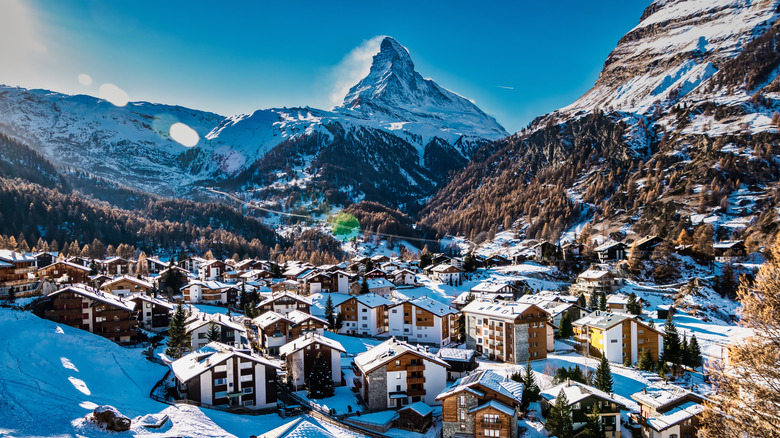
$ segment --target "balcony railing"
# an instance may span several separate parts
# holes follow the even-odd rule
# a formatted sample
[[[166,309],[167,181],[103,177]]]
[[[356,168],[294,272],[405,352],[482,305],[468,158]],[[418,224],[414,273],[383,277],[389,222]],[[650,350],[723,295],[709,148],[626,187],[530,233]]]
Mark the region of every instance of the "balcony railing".
[[[425,389],[409,389],[406,391],[408,396],[420,396],[425,395]]]
[[[407,385],[418,384],[424,384],[425,382],[425,378],[423,377],[411,377],[407,378]]]

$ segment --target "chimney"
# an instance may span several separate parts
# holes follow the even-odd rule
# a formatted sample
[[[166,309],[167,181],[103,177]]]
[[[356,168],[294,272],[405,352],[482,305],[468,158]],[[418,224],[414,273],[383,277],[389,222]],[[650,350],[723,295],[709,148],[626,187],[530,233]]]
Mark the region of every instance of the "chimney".
[[[571,382],[570,378],[567,378],[566,381],[566,387],[570,387],[571,386]]]

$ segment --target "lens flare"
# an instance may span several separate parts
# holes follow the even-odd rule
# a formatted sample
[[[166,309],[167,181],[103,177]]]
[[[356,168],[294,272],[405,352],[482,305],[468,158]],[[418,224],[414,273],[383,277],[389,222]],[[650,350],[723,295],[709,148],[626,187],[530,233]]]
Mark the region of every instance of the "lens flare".
[[[81,85],[86,86],[90,86],[93,82],[92,77],[87,74],[83,73],[78,75],[78,81]]]
[[[106,100],[116,106],[121,107],[125,106],[129,101],[129,95],[124,91],[117,86],[111,83],[107,83],[100,86],[99,93],[101,98]]]
[[[197,132],[184,123],[178,122],[171,125],[169,132],[172,139],[186,147],[193,147],[199,142],[199,136]]]

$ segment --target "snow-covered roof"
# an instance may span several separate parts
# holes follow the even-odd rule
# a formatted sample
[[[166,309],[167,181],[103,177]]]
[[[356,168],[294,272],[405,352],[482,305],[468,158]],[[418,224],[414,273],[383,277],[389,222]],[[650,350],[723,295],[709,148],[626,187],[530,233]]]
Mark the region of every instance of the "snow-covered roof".
[[[299,324],[309,319],[314,319],[325,325],[328,325],[327,321],[318,317],[314,316],[310,314],[296,309],[292,311],[287,314],[287,318],[295,324]]]
[[[607,304],[614,304],[627,305],[629,300],[629,296],[624,294],[610,294],[607,298]]]
[[[507,376],[499,374],[490,370],[478,370],[478,371],[460,379],[451,387],[437,396],[435,400],[439,400],[460,391],[467,390],[481,397],[485,395],[483,391],[479,390],[478,386],[501,394],[514,400],[519,404],[522,402],[523,384],[509,379]]]
[[[389,306],[393,304],[391,301],[381,296],[374,293],[364,294],[355,296],[356,300],[362,304],[370,308],[374,308],[382,305]]]
[[[85,266],[66,261],[62,260],[53,263],[40,269],[43,269],[50,268],[56,265],[63,265],[71,268],[76,269],[83,271],[90,271],[90,268]]]
[[[158,298],[152,297],[142,293],[132,294],[129,298],[130,300],[139,299],[146,302],[154,304],[173,310],[175,306],[174,304],[164,300]]]
[[[617,400],[610,394],[593,387],[574,381],[568,381],[542,391],[541,396],[547,400],[551,404],[555,404],[556,399],[564,392],[569,405],[572,405],[580,401],[592,396],[614,403],[620,407],[626,409],[625,405]]]
[[[518,315],[526,311],[531,307],[535,307],[546,314],[549,313],[538,307],[532,304],[513,302],[498,301],[486,299],[481,300],[474,300],[462,309],[462,313],[473,313],[498,318],[509,319],[513,319]]]
[[[514,415],[515,410],[496,400],[490,400],[490,401],[481,405],[475,407],[469,410],[469,414],[487,408],[492,408],[498,410],[503,413],[510,416]]]
[[[216,314],[210,314],[200,313],[192,316],[186,322],[186,332],[191,332],[207,324],[213,323],[239,332],[246,332],[246,329],[240,324],[231,321],[229,317],[218,313]]]
[[[437,352],[437,356],[444,360],[451,361],[461,361],[466,362],[470,361],[475,354],[475,350],[468,349],[446,348],[442,348]]]
[[[690,396],[701,400],[701,397],[684,388],[671,384],[659,383],[645,388],[642,391],[631,394],[631,398],[643,405],[648,406],[656,410],[678,402]]]
[[[728,241],[718,242],[713,244],[713,249],[728,250],[740,245],[744,244],[744,242],[740,240],[735,240],[737,241]]]
[[[398,411],[411,410],[423,417],[433,412],[433,408],[421,401],[413,403],[402,408]]]
[[[599,246],[594,249],[595,252],[600,252],[607,251],[612,248],[614,247],[618,247],[620,246],[625,247],[625,244],[620,242],[608,242]]]
[[[303,349],[312,344],[320,344],[341,352],[346,354],[346,351],[342,345],[342,344],[337,341],[320,335],[316,333],[308,333],[304,336],[296,339],[280,347],[279,350],[280,355],[286,355]]]
[[[189,283],[181,288],[182,289],[197,285],[200,285],[202,289],[205,288],[205,289],[216,290],[227,289],[237,287],[236,284],[224,283],[217,281],[212,280],[208,281],[197,280]]]
[[[395,286],[394,284],[383,278],[374,278],[370,279],[367,279],[366,282],[369,290],[383,288],[387,287],[394,288]]]
[[[289,322],[293,322],[289,318],[285,317],[285,316],[273,311],[268,311],[251,320],[257,326],[263,329],[271,325],[284,320]]]
[[[447,363],[421,346],[414,346],[406,342],[392,338],[358,355],[354,359],[355,364],[365,373],[369,372],[393,360],[403,354],[409,352],[442,366],[446,368],[450,368]]]
[[[612,275],[609,270],[604,270],[597,268],[590,268],[578,275],[578,279],[593,280],[599,280],[605,277],[605,276]]]
[[[37,260],[33,257],[30,257],[24,254],[10,250],[6,250],[2,249],[0,252],[0,261],[13,264],[16,263],[34,262]]]
[[[683,421],[698,415],[704,411],[704,406],[698,403],[692,401],[683,404],[667,412],[660,416],[651,417],[647,419],[647,423],[657,431],[661,431]]]
[[[628,319],[632,319],[634,315],[624,314],[626,313],[613,312],[595,311],[573,322],[573,324],[581,326],[586,326],[598,328],[603,330],[608,329]]]
[[[299,417],[291,421],[270,431],[258,436],[258,438],[338,438],[332,433],[317,423],[310,417]]]
[[[471,288],[470,291],[476,293],[496,293],[500,292],[504,288],[509,287],[514,289],[514,286],[506,283],[487,281],[488,282],[483,282]]]
[[[118,283],[122,281],[127,281],[149,289],[153,289],[153,285],[150,283],[145,281],[131,276],[123,275],[107,282],[102,285],[101,288],[105,288]]]
[[[277,300],[283,298],[291,298],[309,305],[312,305],[312,300],[308,298],[291,291],[285,290],[283,291],[276,292],[269,296],[258,304],[258,307],[264,305],[275,302]]]
[[[455,270],[460,272],[462,270],[461,269],[447,263],[443,263],[436,266],[432,268],[433,273],[434,272],[444,272],[450,270]]]
[[[70,286],[60,289],[49,294],[49,297],[51,297],[64,292],[71,292],[121,309],[131,312],[135,309],[136,304],[128,299],[124,299],[110,293],[108,293],[81,286]]]
[[[232,347],[218,342],[210,342],[200,349],[188,354],[177,360],[171,363],[171,368],[176,378],[181,382],[185,382],[220,364],[231,357],[236,356],[259,363],[276,368],[278,367],[263,357],[243,352]]]
[[[442,317],[447,314],[457,314],[456,310],[443,303],[434,300],[427,296],[421,296],[408,301],[396,303],[393,307],[407,303],[427,311],[439,317]]]

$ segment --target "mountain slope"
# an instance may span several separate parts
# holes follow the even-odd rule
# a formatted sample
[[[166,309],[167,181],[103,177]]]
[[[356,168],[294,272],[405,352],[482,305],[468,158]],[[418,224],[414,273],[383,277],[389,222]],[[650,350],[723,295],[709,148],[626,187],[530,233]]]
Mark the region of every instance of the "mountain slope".
[[[275,108],[229,117],[180,107],[139,102],[118,108],[105,101],[87,96],[69,96],[47,91],[0,87],[0,132],[23,141],[58,165],[81,170],[138,189],[168,196],[191,197],[202,187],[216,184],[242,191],[262,189],[279,181],[278,175],[291,166],[295,171],[294,178],[311,190],[328,195],[330,201],[349,202],[366,198],[403,206],[430,195],[451,171],[462,169],[475,149],[508,134],[499,124],[469,101],[443,88],[416,72],[408,51],[392,38],[386,37],[374,59],[370,73],[349,92],[344,105],[331,111],[308,108]],[[192,148],[184,147],[171,138],[168,128],[180,121],[196,131],[201,140]],[[343,170],[345,164],[366,170],[361,175],[335,176],[333,169]],[[316,146],[302,155],[290,149],[290,144],[310,143],[316,137]],[[394,193],[385,196],[376,190],[381,187],[391,187]],[[276,159],[280,154],[275,148],[287,152],[283,161]],[[342,151],[348,155],[334,156],[332,151]]]
[[[538,118],[529,127],[508,138],[484,147],[473,156],[472,163],[431,199],[420,215],[422,223],[442,233],[460,233],[472,237],[512,228],[527,238],[568,239],[584,232],[591,237],[625,239],[629,233],[671,235],[705,222],[714,225],[717,238],[746,238],[752,249],[760,245],[775,228],[771,226],[777,201],[775,190],[780,176],[780,163],[773,157],[780,152],[780,138],[776,125],[780,103],[777,48],[779,42],[778,1],[718,0],[658,0],[647,8],[639,25],[624,37],[609,57],[594,88],[570,106]]]

